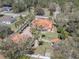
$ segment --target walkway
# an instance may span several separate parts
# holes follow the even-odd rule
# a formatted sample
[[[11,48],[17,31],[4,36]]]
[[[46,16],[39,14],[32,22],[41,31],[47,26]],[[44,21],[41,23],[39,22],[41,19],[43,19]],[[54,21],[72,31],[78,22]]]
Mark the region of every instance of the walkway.
[[[28,55],[28,56],[39,59],[39,58],[42,59],[52,59],[50,57],[38,55]]]
[[[4,12],[0,12],[0,14],[6,15],[10,16],[15,17],[22,15],[23,16],[27,16],[24,14],[17,13],[19,14],[14,13]]]

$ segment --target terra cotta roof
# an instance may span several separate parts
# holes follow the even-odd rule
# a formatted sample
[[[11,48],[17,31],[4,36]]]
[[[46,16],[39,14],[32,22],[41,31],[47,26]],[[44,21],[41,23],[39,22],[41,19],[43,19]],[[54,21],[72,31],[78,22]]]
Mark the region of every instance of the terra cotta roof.
[[[52,21],[51,21],[48,19],[42,18],[38,18],[38,20],[34,20],[32,21],[32,25],[40,27],[41,25],[43,28],[52,29],[53,25],[52,27]]]
[[[22,41],[26,40],[31,37],[27,36],[29,35],[18,34],[20,33],[14,33],[16,34],[12,34],[10,37],[10,38],[14,43],[18,43]]]
[[[13,42],[18,43],[21,39],[21,35],[17,33],[16,34],[12,34],[10,37],[10,38]]]

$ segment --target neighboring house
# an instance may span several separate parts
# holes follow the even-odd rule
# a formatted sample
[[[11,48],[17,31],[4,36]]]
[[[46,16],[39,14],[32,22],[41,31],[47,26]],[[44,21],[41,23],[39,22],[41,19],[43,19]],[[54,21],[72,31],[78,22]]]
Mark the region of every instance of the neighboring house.
[[[30,27],[27,27],[26,30],[25,28],[23,32],[19,34],[20,33],[15,33],[11,35],[10,34],[10,39],[14,41],[12,42],[18,43],[32,38],[32,33],[30,31]]]
[[[9,37],[13,42],[19,44],[17,43],[23,42],[30,38],[31,38],[31,37],[27,35],[28,36],[17,33],[14,33],[16,34],[9,35],[11,36]]]
[[[16,19],[10,16],[3,16],[1,17],[0,18],[0,24],[8,25],[14,22]]]
[[[53,23],[49,18],[41,16],[36,17],[32,22],[32,26],[34,27],[38,27],[43,29],[41,30],[51,31],[53,27]]]
[[[15,34],[10,35],[10,39],[15,43],[20,43],[18,42],[22,40],[22,37],[19,33],[15,33]]]
[[[10,35],[10,39],[14,41],[12,42],[18,43],[28,39],[32,38],[32,35],[30,31],[30,27],[27,27],[21,34],[17,33]]]
[[[12,9],[11,5],[3,5],[3,6],[2,10],[5,11],[11,11]]]

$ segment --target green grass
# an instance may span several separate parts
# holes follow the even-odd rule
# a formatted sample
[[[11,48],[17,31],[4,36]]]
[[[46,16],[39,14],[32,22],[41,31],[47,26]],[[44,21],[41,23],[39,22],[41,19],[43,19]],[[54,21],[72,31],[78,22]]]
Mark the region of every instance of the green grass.
[[[35,50],[35,54],[39,54],[44,55],[47,50],[50,50],[51,53],[51,50],[49,49],[53,49],[52,48],[50,43],[43,43],[43,45],[41,45]]]
[[[54,38],[58,38],[58,33],[46,32],[42,32],[41,35],[45,35],[44,39],[45,38],[49,38],[47,39]]]

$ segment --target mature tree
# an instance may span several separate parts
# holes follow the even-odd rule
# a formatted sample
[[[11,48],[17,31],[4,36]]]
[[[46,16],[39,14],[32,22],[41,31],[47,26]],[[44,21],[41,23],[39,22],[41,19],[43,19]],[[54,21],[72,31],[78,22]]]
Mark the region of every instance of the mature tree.
[[[79,0],[74,0],[72,1],[77,8],[79,8]]]
[[[12,5],[14,1],[15,0],[4,0],[3,3],[5,4]]]
[[[62,41],[63,42],[57,43],[54,45],[54,50],[53,54],[54,52],[54,57],[52,58],[59,59],[78,59],[79,57],[78,58],[79,54],[78,56],[79,52],[78,53],[79,49],[78,51],[78,45],[76,41],[73,40],[77,39],[79,38],[74,37],[76,38],[68,37],[67,39]],[[58,46],[58,50],[57,48]],[[57,46],[57,47],[56,48],[56,46]]]
[[[50,3],[49,6],[50,15],[53,15],[53,12],[57,11],[56,10],[56,4],[54,3]]]
[[[79,34],[79,30],[78,32],[79,28],[79,20],[73,20],[75,21],[71,20],[68,22],[67,31],[72,35],[78,35]]]
[[[43,15],[46,13],[44,11],[41,7],[37,7],[35,10],[35,14],[38,15],[44,16]]]
[[[17,13],[24,11],[25,11],[25,6],[24,2],[18,1],[17,3],[13,3],[12,8],[13,6],[13,10],[16,14]]]
[[[65,29],[64,27],[58,26],[57,28],[58,30],[56,31],[60,34],[58,35],[60,39],[64,39],[68,38],[69,34]]]
[[[3,4],[3,0],[0,0],[0,6],[1,8]]]
[[[13,33],[13,31],[8,27],[4,26],[0,26],[0,37],[3,38],[4,38]]]

